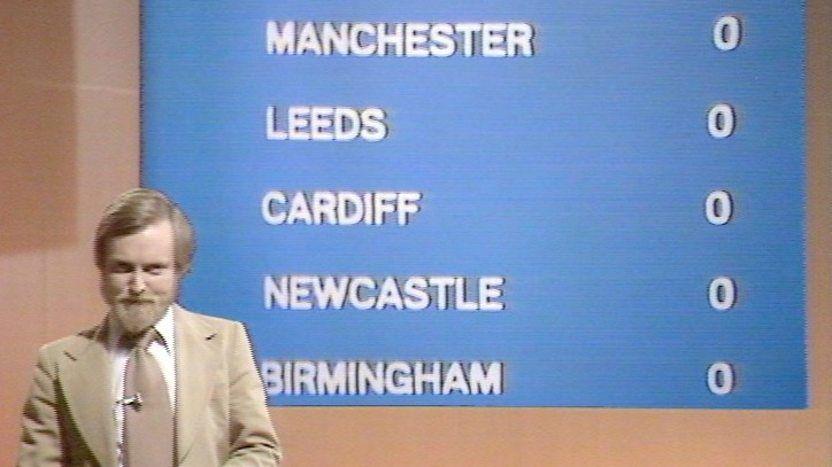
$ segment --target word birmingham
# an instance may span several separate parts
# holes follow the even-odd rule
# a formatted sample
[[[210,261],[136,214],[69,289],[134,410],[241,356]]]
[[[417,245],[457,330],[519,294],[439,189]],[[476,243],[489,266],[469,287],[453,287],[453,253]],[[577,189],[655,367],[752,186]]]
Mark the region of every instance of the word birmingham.
[[[411,395],[431,394],[436,395],[501,395],[504,391],[504,363],[497,361],[486,362],[480,361],[465,362],[459,361],[444,362],[398,361],[371,362],[367,361],[316,361],[302,360],[292,361],[264,360],[261,366],[261,372],[268,395],[370,395],[374,394]]]

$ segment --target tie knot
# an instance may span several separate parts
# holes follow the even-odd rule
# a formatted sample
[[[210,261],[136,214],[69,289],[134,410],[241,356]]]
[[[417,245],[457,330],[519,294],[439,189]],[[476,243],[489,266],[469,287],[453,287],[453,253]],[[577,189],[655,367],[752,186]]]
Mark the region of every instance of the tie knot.
[[[155,327],[151,327],[143,333],[135,336],[124,336],[125,347],[132,349],[138,349],[147,350],[151,343],[158,340],[161,341],[161,336]]]

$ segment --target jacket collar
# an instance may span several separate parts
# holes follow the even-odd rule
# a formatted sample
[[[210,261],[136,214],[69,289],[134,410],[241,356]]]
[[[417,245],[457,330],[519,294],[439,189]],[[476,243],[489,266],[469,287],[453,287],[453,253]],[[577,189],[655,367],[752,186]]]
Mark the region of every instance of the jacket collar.
[[[176,416],[176,453],[179,463],[185,458],[193,443],[195,433],[202,428],[198,422],[201,413],[206,409],[212,393],[219,369],[216,360],[218,339],[214,339],[219,332],[205,320],[174,304],[174,312],[176,340],[177,395]]]
[[[115,465],[116,446],[115,431],[115,423],[113,415],[113,400],[111,360],[107,347],[107,333],[108,325],[106,317],[104,322],[89,330],[79,333],[76,339],[71,339],[64,350],[58,365],[62,394],[72,418],[90,450],[102,465]]]

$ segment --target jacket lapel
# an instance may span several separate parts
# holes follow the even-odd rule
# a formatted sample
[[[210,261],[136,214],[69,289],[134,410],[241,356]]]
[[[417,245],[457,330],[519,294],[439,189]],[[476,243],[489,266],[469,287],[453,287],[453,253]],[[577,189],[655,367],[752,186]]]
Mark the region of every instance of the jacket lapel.
[[[106,345],[106,319],[103,324],[82,335],[64,350],[64,358],[60,363],[59,376],[65,398],[73,420],[91,451],[102,465],[114,465],[116,452],[115,425],[113,414],[111,360]]]
[[[196,431],[205,429],[199,421],[201,414],[207,407],[215,381],[214,372],[217,371],[215,348],[212,344],[217,331],[203,322],[195,320],[189,312],[175,305],[176,362],[177,380],[176,425],[176,449],[178,463],[183,460],[191,447]]]

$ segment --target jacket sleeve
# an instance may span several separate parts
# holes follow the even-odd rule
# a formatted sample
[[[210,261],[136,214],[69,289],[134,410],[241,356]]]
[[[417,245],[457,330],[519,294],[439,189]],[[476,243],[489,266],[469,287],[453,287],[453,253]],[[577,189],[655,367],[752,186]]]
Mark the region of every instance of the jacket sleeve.
[[[225,466],[272,466],[278,464],[282,457],[280,445],[269,416],[266,404],[266,396],[262,382],[256,367],[250,341],[242,324],[235,322],[232,349],[229,364],[230,417],[229,421],[230,435],[230,454]]]
[[[63,456],[57,398],[55,367],[49,360],[45,347],[40,350],[29,395],[23,409],[22,424],[22,434],[18,462],[18,466],[61,466]]]

